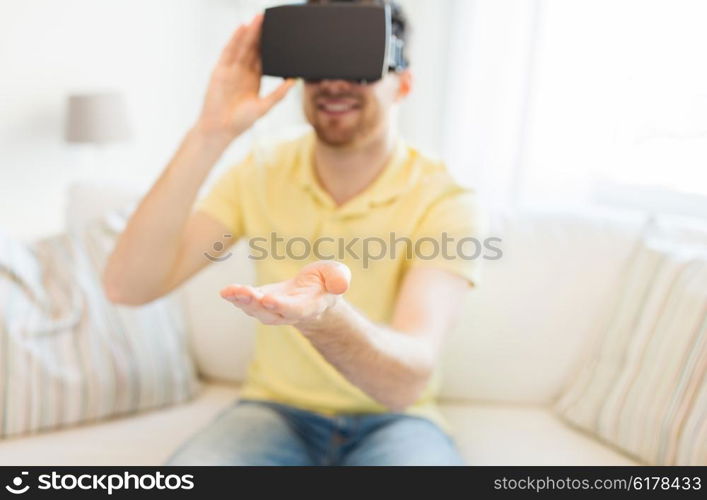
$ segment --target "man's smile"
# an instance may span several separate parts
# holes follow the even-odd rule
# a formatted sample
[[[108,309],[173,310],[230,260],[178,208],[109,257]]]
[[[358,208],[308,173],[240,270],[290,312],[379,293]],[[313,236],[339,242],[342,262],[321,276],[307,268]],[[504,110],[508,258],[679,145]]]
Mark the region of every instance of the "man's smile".
[[[356,112],[360,110],[361,106],[359,101],[351,98],[317,98],[315,101],[317,110],[325,115],[336,116],[341,116],[350,113]]]

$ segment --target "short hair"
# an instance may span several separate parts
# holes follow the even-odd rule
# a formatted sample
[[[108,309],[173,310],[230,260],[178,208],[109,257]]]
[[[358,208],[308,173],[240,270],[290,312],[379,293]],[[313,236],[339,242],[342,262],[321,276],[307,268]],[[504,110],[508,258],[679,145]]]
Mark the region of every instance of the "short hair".
[[[393,35],[403,42],[403,59],[405,68],[409,65],[408,50],[409,35],[411,30],[408,19],[401,5],[396,0],[307,0],[307,4],[345,3],[350,3],[369,4],[383,6],[390,6]]]

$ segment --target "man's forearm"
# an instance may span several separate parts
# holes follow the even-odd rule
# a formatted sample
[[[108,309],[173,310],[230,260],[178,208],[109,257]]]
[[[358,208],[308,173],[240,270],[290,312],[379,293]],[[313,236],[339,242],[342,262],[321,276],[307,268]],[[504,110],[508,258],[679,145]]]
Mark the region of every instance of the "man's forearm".
[[[296,326],[320,353],[351,382],[380,403],[392,410],[399,411],[414,403],[424,388],[433,370],[435,359],[434,350],[428,342],[412,333],[399,332],[371,322],[340,297],[336,304],[327,310],[319,320]]]
[[[217,221],[190,218],[192,207],[203,181],[228,144],[247,130],[285,96],[294,84],[294,80],[287,80],[271,93],[260,97],[260,86],[262,73],[258,64],[253,64],[260,58],[258,45],[263,17],[259,14],[248,24],[239,26],[225,47],[212,73],[197,126],[189,132],[172,160],[156,184],[142,202],[121,237],[104,273],[104,287],[111,301],[136,305],[156,299],[200,269],[204,262],[195,260],[199,247],[223,228]]]
[[[199,190],[212,167],[221,155],[228,143],[225,139],[203,133],[196,127],[189,131],[172,159],[157,182],[142,201],[120,238],[105,270],[104,279],[106,290],[111,300],[127,303],[142,303],[158,297],[166,286],[178,255],[184,228]]]

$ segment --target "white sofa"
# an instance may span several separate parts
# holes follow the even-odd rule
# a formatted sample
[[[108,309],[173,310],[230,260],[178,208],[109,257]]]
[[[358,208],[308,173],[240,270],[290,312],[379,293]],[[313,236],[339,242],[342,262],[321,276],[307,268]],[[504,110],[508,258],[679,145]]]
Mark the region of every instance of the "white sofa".
[[[449,336],[443,362],[445,373],[441,406],[452,425],[461,450],[470,465],[636,465],[637,461],[562,422],[552,411],[552,402],[573,376],[611,312],[630,252],[644,223],[640,217],[619,218],[606,216],[550,213],[493,216],[492,234],[502,238],[503,259],[486,263],[483,285],[469,294],[463,317]],[[0,465],[157,465],[162,463],[180,444],[235,401],[250,352],[254,323],[219,298],[217,292],[226,282],[251,282],[253,270],[241,244],[227,263],[215,265],[191,281],[181,293],[190,322],[194,356],[204,385],[200,394],[188,404],[97,424],[0,442]],[[132,197],[115,189],[86,186],[71,189],[68,223],[74,226]]]

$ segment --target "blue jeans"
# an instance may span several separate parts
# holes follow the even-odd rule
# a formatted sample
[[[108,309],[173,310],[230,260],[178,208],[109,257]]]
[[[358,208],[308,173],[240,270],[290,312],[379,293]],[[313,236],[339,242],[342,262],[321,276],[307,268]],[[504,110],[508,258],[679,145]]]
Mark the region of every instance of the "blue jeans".
[[[210,425],[188,441],[169,460],[166,465],[278,466],[321,466],[330,465],[363,466],[401,465],[464,465],[452,440],[430,420],[401,414],[380,414],[328,417],[276,403],[257,401],[241,401],[223,412]]]

